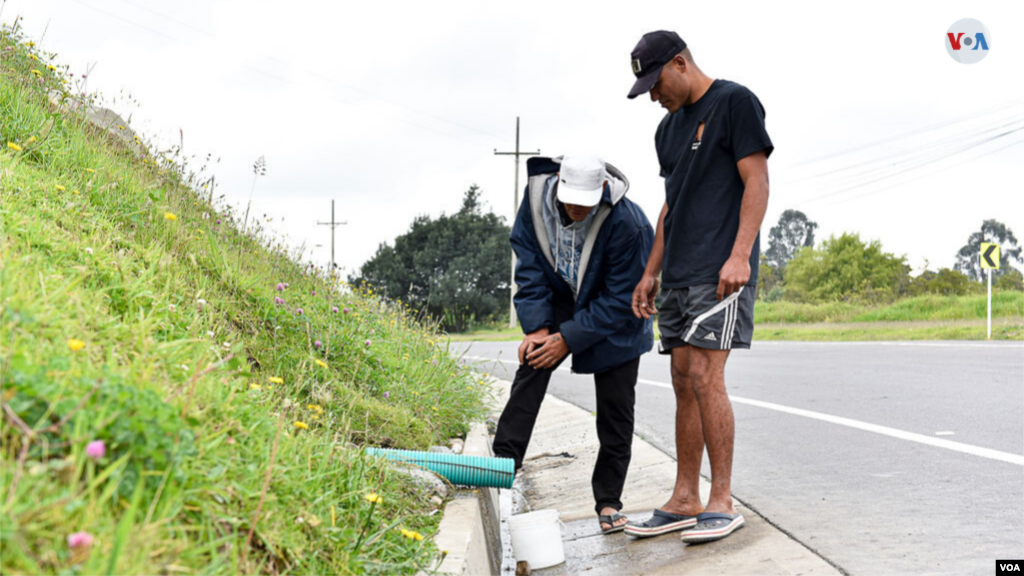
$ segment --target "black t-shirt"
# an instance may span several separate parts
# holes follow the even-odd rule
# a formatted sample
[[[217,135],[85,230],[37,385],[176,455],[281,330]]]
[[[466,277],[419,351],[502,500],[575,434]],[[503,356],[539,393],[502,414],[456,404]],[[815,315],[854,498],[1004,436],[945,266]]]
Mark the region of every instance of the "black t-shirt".
[[[665,180],[668,209],[664,226],[664,253],[662,283],[665,288],[682,288],[702,284],[718,284],[720,270],[730,256],[739,227],[740,211],[744,188],[737,166],[738,160],[763,149],[768,156],[774,149],[765,127],[763,106],[754,94],[744,86],[725,80],[715,80],[704,95],[696,102],[666,116],[657,129],[655,140],[662,176]],[[748,285],[756,285],[759,261],[759,233],[753,245],[750,258],[751,275]],[[701,141],[697,141],[697,129],[702,121],[704,125]]]

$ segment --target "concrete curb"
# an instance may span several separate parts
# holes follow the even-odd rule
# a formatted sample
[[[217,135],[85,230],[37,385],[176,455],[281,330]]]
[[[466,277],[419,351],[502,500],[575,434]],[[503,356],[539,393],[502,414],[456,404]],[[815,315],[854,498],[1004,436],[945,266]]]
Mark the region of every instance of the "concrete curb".
[[[723,541],[696,546],[681,544],[678,533],[649,539],[635,540],[623,534],[605,536],[601,534],[594,511],[590,481],[598,446],[594,414],[548,394],[541,408],[523,467],[517,477],[524,487],[523,493],[531,510],[550,508],[558,510],[568,530],[563,540],[566,558],[565,564],[533,572],[538,576],[585,574],[593,576],[632,574],[642,575],[709,574],[720,576],[757,574],[774,576],[817,575],[839,576],[840,572],[820,557],[770,524],[753,510],[736,501],[736,507],[745,517],[746,527]],[[675,480],[676,461],[637,435],[633,441],[633,455],[623,497],[623,512],[637,520],[643,519],[667,500]],[[701,487],[702,499],[706,501],[711,485],[702,478]],[[510,383],[499,380],[496,384],[506,398]]]
[[[437,569],[437,574],[466,575],[498,575],[500,568],[500,559],[497,552],[500,548],[500,510],[498,489],[492,488],[458,490],[452,501],[447,504],[434,541],[443,558]],[[468,434],[464,445],[463,454],[474,456],[492,456],[488,432],[485,424],[480,423],[473,426]]]

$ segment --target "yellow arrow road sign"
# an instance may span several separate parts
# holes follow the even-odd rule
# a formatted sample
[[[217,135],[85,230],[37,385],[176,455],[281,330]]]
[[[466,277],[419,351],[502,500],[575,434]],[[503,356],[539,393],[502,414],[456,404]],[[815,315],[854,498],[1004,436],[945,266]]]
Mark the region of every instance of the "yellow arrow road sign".
[[[998,244],[992,243],[983,243],[981,245],[980,261],[982,269],[994,269],[998,270],[1000,267],[1000,248]]]

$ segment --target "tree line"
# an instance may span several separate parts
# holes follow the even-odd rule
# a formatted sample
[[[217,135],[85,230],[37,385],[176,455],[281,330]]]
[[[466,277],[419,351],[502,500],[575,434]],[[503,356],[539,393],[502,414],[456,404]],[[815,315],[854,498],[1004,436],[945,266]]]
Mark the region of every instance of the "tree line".
[[[900,297],[927,294],[962,295],[981,290],[987,277],[980,263],[981,242],[991,242],[1001,245],[1000,268],[993,271],[993,286],[999,289],[1024,289],[1021,272],[1010,265],[1024,262],[1016,237],[1007,226],[995,220],[985,220],[979,230],[969,235],[963,247],[957,252],[953,268],[927,269],[915,277],[910,276],[911,269],[905,257],[885,252],[878,240],[864,241],[856,233],[846,233],[826,239],[816,247],[813,234],[819,226],[799,210],[785,210],[769,233],[768,248],[761,255],[758,298],[769,302],[782,300],[815,303],[833,301],[890,302]]]
[[[1010,228],[995,220],[985,220],[958,251],[953,268],[928,269],[913,278],[906,257],[887,253],[878,240],[863,241],[857,233],[844,233],[815,244],[815,232],[819,226],[799,210],[785,210],[768,234],[767,247],[761,254],[758,299],[765,301],[821,302],[842,301],[885,303],[902,297],[925,294],[962,295],[983,290],[986,276],[980,265],[980,243],[992,241],[1001,245],[1001,268],[992,272],[994,288],[1024,290],[1021,272],[1010,265],[1024,263],[1021,247]],[[459,212],[434,218],[418,216],[408,232],[396,238],[392,246],[382,242],[375,255],[348,279],[354,285],[370,286],[390,299],[403,302],[412,313],[437,324],[443,329],[455,333],[508,320],[511,256],[508,239],[511,230],[506,221],[481,205],[479,188],[474,184],[465,193]]]

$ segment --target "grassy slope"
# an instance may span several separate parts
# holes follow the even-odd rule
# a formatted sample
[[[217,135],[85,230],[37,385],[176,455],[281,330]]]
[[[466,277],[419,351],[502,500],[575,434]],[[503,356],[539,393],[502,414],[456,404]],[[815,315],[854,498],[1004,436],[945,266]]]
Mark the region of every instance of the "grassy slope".
[[[5,29],[0,36],[0,259],[0,366],[3,402],[0,543],[0,573],[255,573],[411,573],[432,559],[431,542],[402,536],[399,527],[431,534],[439,517],[404,479],[361,453],[353,443],[420,449],[459,433],[479,414],[487,390],[453,361],[445,346],[398,307],[381,305],[372,295],[335,290],[299,266],[272,239],[240,235],[230,211],[213,205],[187,186],[184,170],[162,159],[143,158],[71,114],[59,114],[47,100],[47,90],[63,90],[61,69],[46,69],[49,57]],[[91,547],[70,548],[65,538],[81,530],[95,536]],[[96,460],[85,456],[87,442],[103,439],[107,455]],[[382,504],[370,504],[370,493],[380,494]]]

